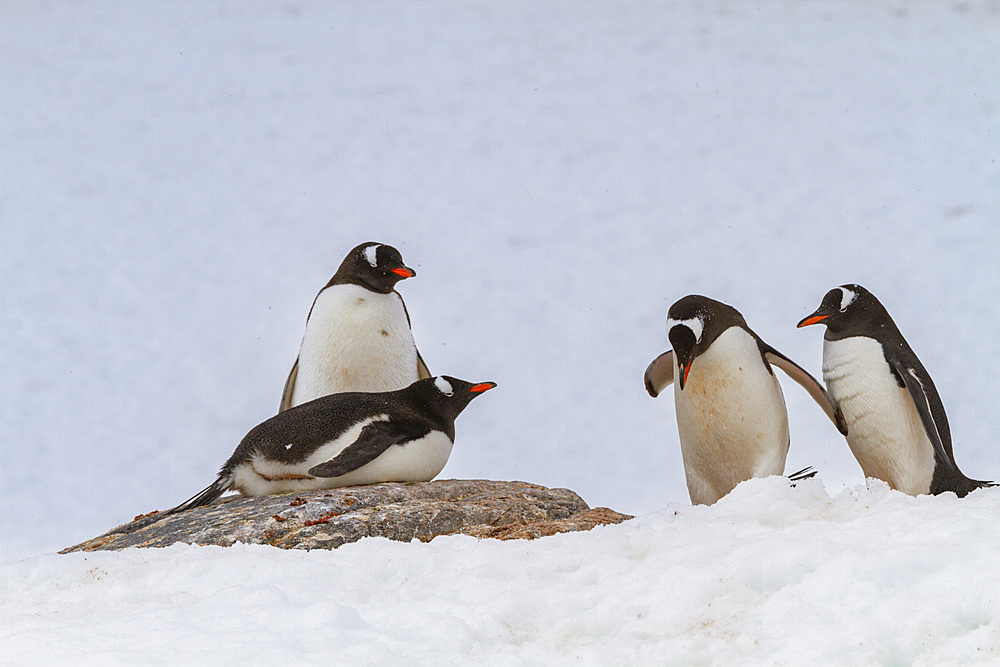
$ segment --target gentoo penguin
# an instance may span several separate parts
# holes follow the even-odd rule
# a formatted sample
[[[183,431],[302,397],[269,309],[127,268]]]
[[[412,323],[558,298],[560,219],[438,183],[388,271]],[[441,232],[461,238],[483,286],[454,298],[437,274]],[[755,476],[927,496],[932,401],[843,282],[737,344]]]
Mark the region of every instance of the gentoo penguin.
[[[704,296],[689,295],[674,303],[668,311],[667,330],[673,349],[656,358],[647,368],[644,379],[647,391],[655,398],[669,383],[675,386],[675,410],[688,489],[693,504],[712,504],[730,492],[737,484],[750,478],[782,474],[789,445],[789,434],[786,408],[781,389],[770,365],[778,366],[806,389],[838,427],[842,428],[836,407],[822,386],[803,369],[766,343],[750,329],[742,315],[732,307]]]
[[[839,404],[848,425],[847,442],[866,476],[883,480],[893,488],[911,495],[952,491],[961,497],[973,490],[991,484],[970,479],[960,471],[954,459],[950,431],[943,404],[931,378],[900,332],[884,306],[865,288],[853,283],[829,290],[816,311],[798,323],[798,328],[819,323],[826,325],[823,350],[823,376],[830,393]]]
[[[351,250],[329,282],[317,295],[309,311],[299,353],[285,384],[279,412],[327,394],[351,391],[379,392],[404,388],[418,379],[431,377],[415,346],[407,310],[395,286],[401,280],[415,276],[415,271],[404,265],[400,252],[388,245],[368,241]]]
[[[474,398],[497,385],[492,382],[472,383],[446,376],[420,380],[403,389],[389,392],[350,392],[328,395],[281,412],[253,428],[244,438],[220,471],[217,480],[194,497],[167,512],[172,513],[211,503],[228,490],[235,489],[247,497],[295,491],[303,491],[386,482],[430,481],[442,470],[449,457],[455,437],[455,419]]]

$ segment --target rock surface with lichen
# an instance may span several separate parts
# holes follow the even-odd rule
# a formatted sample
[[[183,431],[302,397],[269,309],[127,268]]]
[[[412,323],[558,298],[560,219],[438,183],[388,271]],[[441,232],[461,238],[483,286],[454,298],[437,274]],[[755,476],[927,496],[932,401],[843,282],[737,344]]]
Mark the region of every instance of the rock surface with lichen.
[[[331,549],[368,537],[382,537],[399,541],[428,541],[439,535],[462,534],[495,539],[531,539],[562,532],[589,530],[598,525],[619,523],[633,517],[605,508],[592,509],[575,493],[567,489],[552,489],[528,483],[479,480],[442,480],[422,483],[390,483],[251,498],[229,497],[217,503],[174,514],[150,513],[62,552],[124,549],[130,547],[162,547],[177,543],[229,546],[237,542],[268,545],[292,549]]]

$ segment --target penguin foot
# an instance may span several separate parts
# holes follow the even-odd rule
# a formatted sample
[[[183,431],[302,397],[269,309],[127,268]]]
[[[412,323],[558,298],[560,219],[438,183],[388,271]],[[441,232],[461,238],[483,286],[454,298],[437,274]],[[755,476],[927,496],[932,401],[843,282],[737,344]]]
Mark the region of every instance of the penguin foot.
[[[793,483],[792,486],[795,486],[794,482],[811,478],[817,476],[818,471],[809,466],[786,476]]]

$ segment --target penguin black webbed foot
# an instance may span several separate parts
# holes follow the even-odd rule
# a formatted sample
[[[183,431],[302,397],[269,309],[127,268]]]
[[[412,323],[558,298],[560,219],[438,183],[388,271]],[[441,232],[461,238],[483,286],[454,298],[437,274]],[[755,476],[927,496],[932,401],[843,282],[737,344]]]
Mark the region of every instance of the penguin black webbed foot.
[[[801,481],[815,477],[818,472],[811,466],[809,466],[786,476],[792,482],[791,487],[796,487],[795,482]]]

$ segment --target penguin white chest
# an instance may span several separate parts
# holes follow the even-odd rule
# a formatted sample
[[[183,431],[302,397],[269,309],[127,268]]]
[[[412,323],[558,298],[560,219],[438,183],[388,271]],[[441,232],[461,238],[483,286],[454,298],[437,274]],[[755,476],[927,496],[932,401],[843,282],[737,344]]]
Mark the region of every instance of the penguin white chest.
[[[377,458],[356,470],[332,479],[335,486],[350,486],[383,482],[417,482],[430,481],[439,474],[446,464],[451,452],[453,444],[446,434],[440,431],[430,431],[426,436],[403,444],[391,446]]]
[[[708,349],[694,359],[684,389],[674,381],[675,409],[687,482],[692,501],[697,504],[711,504],[728,493],[739,483],[751,478],[783,473],[789,440],[786,408],[778,381],[764,364],[756,339],[742,328],[730,327],[713,342]],[[679,370],[675,368],[675,378],[679,377]]]
[[[335,285],[322,291],[317,298],[307,323],[299,354],[298,370],[292,404],[297,405],[328,394],[349,391],[390,391],[406,387],[417,379],[416,349],[401,298],[397,293],[379,294],[356,285]]]
[[[881,344],[872,338],[857,336],[834,341],[824,340],[823,377],[828,389],[841,408],[848,427],[847,442],[866,476],[881,479],[897,490],[913,495],[929,493],[935,465],[933,447],[927,437],[914,404],[908,392],[897,383],[884,356]]]
[[[431,431],[423,437],[405,443],[392,445],[371,461],[356,469],[336,477],[315,477],[308,472],[314,467],[331,460],[357,441],[366,426],[373,422],[386,421],[390,418],[383,414],[359,422],[346,431],[317,447],[304,459],[296,463],[281,462],[256,454],[233,470],[233,486],[245,496],[258,496],[291,491],[306,491],[385,482],[416,482],[429,481],[440,473],[449,458],[454,443],[442,431]]]

